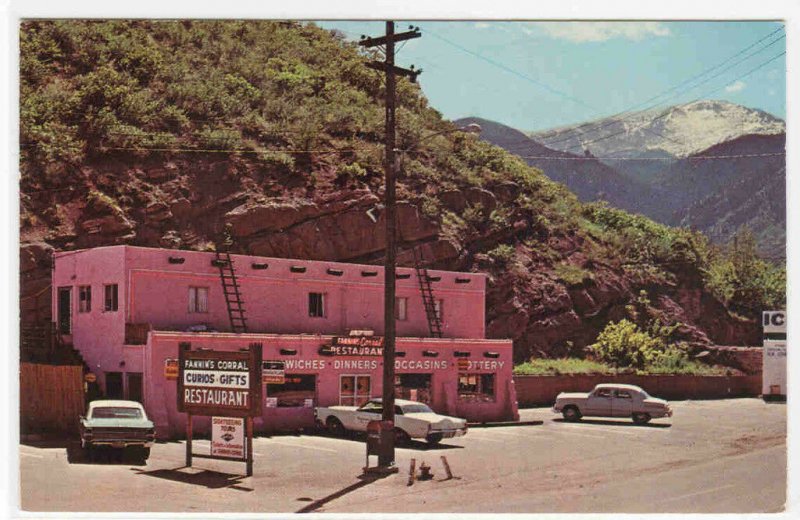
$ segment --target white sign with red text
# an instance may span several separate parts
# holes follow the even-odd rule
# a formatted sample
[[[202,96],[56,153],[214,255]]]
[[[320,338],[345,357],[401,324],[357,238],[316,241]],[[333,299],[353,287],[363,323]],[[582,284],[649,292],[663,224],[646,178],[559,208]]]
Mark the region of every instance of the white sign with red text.
[[[245,429],[244,418],[232,417],[212,417],[211,456],[245,459]]]

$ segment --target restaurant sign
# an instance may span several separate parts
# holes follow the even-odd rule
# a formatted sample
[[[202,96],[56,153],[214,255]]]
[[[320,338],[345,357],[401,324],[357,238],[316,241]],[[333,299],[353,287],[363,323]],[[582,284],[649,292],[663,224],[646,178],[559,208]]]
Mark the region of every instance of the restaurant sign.
[[[362,356],[381,357],[383,354],[384,338],[379,336],[345,336],[341,337],[333,337],[331,341],[331,345],[323,347],[328,355],[341,356]]]
[[[185,413],[212,416],[244,417],[261,415],[261,344],[251,344],[248,350],[233,351],[191,350],[190,344],[182,344],[179,352],[178,369],[178,410]]]

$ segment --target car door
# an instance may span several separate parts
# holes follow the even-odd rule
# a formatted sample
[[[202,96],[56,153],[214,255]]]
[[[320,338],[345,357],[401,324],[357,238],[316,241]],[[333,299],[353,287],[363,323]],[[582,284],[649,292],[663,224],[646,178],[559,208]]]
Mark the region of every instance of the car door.
[[[597,388],[591,393],[587,399],[586,409],[583,413],[583,415],[603,416],[610,416],[612,409],[612,388]]]
[[[381,420],[382,416],[382,405],[379,403],[369,402],[363,407],[355,412],[355,424],[353,429],[360,431],[366,431],[368,423],[375,420]]]
[[[632,391],[627,389],[615,389],[612,401],[612,417],[630,417],[632,413],[632,405],[634,396]]]

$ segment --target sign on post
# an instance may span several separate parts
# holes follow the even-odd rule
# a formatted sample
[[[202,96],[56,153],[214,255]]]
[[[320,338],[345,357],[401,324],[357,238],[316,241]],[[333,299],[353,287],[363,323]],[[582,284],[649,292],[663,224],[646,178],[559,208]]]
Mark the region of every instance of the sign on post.
[[[262,384],[285,384],[285,361],[262,361]]]
[[[243,418],[231,417],[212,417],[211,453],[212,457],[227,458],[242,460],[246,460],[245,439],[245,422]]]
[[[178,378],[179,367],[178,366],[178,360],[173,358],[166,358],[164,364],[164,375],[167,380],[177,380]]]
[[[764,311],[762,314],[762,319],[763,331],[765,334],[782,333],[786,333],[786,311]]]

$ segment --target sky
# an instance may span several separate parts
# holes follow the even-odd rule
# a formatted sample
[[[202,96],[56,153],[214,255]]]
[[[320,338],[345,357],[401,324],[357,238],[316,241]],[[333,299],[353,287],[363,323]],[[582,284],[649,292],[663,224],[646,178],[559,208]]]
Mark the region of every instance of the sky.
[[[449,21],[443,22],[398,22],[396,32],[406,31],[410,23],[421,28],[422,37],[398,45],[397,65],[424,69],[418,80],[431,105],[449,119],[474,116],[493,120],[524,131],[535,131],[592,120],[630,110],[655,109],[701,99],[719,99],[762,110],[785,120],[786,67],[783,23],[762,21],[708,22],[633,21],[625,22],[548,22]],[[358,40],[362,34],[375,37],[384,33],[384,21],[328,21],[316,23],[324,28],[341,30],[348,39]]]

